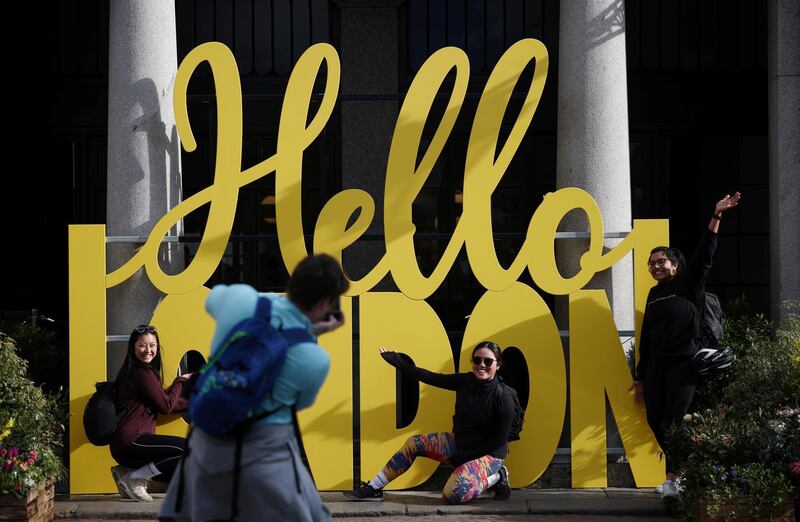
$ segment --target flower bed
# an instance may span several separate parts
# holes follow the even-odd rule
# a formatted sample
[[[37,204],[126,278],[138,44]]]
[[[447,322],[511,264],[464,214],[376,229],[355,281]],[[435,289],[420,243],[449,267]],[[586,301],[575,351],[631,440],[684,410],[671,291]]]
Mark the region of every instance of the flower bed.
[[[795,514],[793,502],[789,499],[784,500],[776,506],[768,509],[763,507],[757,508],[748,503],[722,502],[701,497],[698,504],[698,513],[697,518],[699,522],[720,522],[734,520],[754,522],[795,522]]]
[[[54,485],[52,481],[48,481],[30,490],[25,496],[20,498],[15,495],[10,495],[6,494],[0,495],[0,520],[9,521],[46,522],[53,520],[54,516]]]
[[[63,430],[60,397],[48,397],[26,377],[27,363],[17,355],[15,342],[0,331],[0,493],[4,510],[9,506],[23,506],[25,511],[33,504],[36,513],[44,515],[47,511],[44,501],[52,496],[53,483],[63,475],[63,467],[56,453],[60,449]],[[41,492],[49,489],[52,493]],[[6,519],[0,514],[0,520]]]
[[[800,346],[800,304],[792,304],[785,322],[776,330],[762,317],[741,317],[726,321],[726,340],[737,353],[737,360],[729,373],[702,384],[699,390],[694,412],[685,416],[682,424],[672,431],[669,444],[670,455],[674,458],[683,489],[681,505],[684,518],[703,520],[771,520],[794,520],[794,498],[800,490]]]

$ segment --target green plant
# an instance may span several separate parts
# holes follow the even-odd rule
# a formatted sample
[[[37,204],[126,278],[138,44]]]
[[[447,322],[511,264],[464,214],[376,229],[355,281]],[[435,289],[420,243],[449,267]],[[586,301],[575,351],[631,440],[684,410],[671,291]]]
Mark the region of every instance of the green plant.
[[[52,392],[67,385],[67,351],[58,345],[55,333],[51,330],[26,321],[14,325],[4,330],[16,341],[17,353],[28,362],[28,377],[38,385]]]
[[[48,396],[27,377],[27,362],[18,355],[15,341],[0,331],[0,463],[0,493],[22,497],[44,480],[60,478],[63,474],[63,467],[57,454],[61,446],[61,436],[64,430],[62,420],[66,417],[60,395]]]
[[[683,423],[672,431],[669,444],[670,454],[677,466],[684,490],[682,497],[683,513],[691,519],[702,504],[711,516],[723,504],[732,504],[740,511],[770,513],[798,490],[800,475],[796,470],[800,456],[800,331],[800,304],[786,303],[786,320],[773,331],[772,325],[762,316],[731,316],[726,320],[725,341],[737,352],[737,361],[727,374],[701,384],[694,413],[686,415]]]

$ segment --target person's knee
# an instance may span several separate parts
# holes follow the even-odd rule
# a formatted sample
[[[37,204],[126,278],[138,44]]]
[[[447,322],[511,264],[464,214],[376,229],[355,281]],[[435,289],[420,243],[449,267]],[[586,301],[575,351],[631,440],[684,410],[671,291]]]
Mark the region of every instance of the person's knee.
[[[446,503],[452,505],[465,503],[469,501],[478,494],[482,489],[477,482],[474,482],[470,477],[466,476],[464,464],[456,468],[445,485],[442,492],[442,497]]]
[[[455,505],[462,504],[467,501],[462,495],[458,495],[453,492],[443,492],[442,497],[446,503],[450,505]]]

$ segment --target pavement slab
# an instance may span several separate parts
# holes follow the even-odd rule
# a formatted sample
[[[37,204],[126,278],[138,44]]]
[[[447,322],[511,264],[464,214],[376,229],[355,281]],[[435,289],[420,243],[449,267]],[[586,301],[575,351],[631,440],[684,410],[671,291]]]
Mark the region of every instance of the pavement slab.
[[[387,519],[410,517],[437,517],[446,516],[454,520],[485,517],[501,519],[533,519],[537,516],[584,516],[631,517],[635,520],[649,520],[667,516],[659,496],[651,489],[610,488],[586,490],[562,489],[519,489],[513,491],[511,499],[507,501],[494,501],[490,494],[463,505],[448,505],[442,501],[440,492],[414,491],[387,491],[383,502],[355,502],[348,499],[340,492],[322,492],[321,497],[336,518],[372,519],[378,518]],[[86,495],[56,498],[55,517],[59,519],[102,520],[154,520],[163,501],[164,494],[153,494],[154,502],[148,503],[121,499],[118,495]]]

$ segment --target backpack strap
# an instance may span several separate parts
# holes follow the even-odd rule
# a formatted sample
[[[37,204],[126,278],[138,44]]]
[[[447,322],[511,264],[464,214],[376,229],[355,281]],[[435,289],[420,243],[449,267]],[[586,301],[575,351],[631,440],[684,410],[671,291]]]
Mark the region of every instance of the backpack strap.
[[[290,346],[305,342],[313,342],[313,338],[309,332],[304,328],[296,327],[294,328],[290,328],[282,329],[281,332],[288,342]]]
[[[190,441],[193,431],[190,425],[186,440],[184,453],[181,458],[179,466],[178,479],[178,485],[174,509],[176,513],[182,512],[183,506],[183,501],[185,489],[184,469],[186,460],[189,456],[190,452]]]
[[[231,521],[236,521],[238,517],[239,511],[238,499],[239,495],[240,483],[241,465],[242,449],[245,430],[241,429],[236,435],[236,440],[233,475],[233,484],[231,512]]]
[[[303,464],[306,468],[314,486],[316,487],[316,483],[306,454],[297,416],[297,412],[296,405],[292,405],[291,409],[292,415],[294,433],[300,452],[300,457]],[[301,493],[301,489],[299,476],[296,472],[296,485],[298,494]]]
[[[268,322],[270,321],[271,315],[272,305],[271,301],[267,298],[260,295],[257,301],[257,305],[255,315],[260,318]]]

